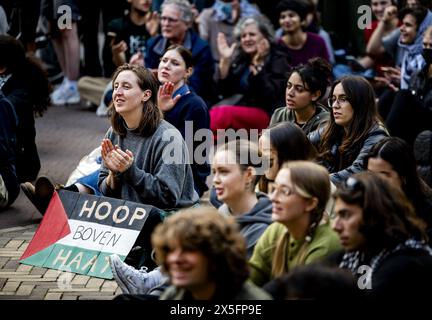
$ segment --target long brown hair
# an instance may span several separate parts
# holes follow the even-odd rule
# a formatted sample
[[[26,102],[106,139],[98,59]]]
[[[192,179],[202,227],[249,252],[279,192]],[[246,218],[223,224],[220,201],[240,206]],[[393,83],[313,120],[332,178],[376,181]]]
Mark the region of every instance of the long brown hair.
[[[150,98],[145,102],[143,104],[143,111],[138,128],[136,130],[139,134],[145,137],[151,136],[156,130],[163,118],[161,111],[157,106],[158,81],[150,70],[138,65],[126,64],[118,67],[113,76],[113,88],[116,79],[121,72],[126,71],[132,71],[136,76],[139,87],[143,90],[150,90],[151,94]],[[111,125],[114,131],[121,136],[125,136],[127,132],[127,128],[123,118],[114,108],[114,102],[112,101],[110,106],[111,118]]]
[[[391,249],[397,245],[413,237],[419,240],[427,240],[427,236],[425,232],[425,223],[417,217],[414,208],[402,190],[393,186],[388,182],[374,173],[368,172],[362,172],[351,176],[349,181],[340,185],[334,196],[335,199],[339,198],[347,204],[356,205],[360,206],[363,211],[362,224],[358,230],[364,235],[366,242],[365,250],[370,253],[375,253],[380,251],[384,248]]]
[[[377,111],[376,100],[373,88],[365,78],[358,76],[346,76],[334,82],[329,95],[332,96],[336,86],[340,83],[345,91],[346,96],[354,111],[352,120],[348,127],[347,131],[341,126],[336,124],[333,113],[330,111],[330,120],[323,133],[318,147],[319,159],[332,162],[332,146],[340,143],[339,148],[339,152],[342,156],[342,160],[338,169],[341,170],[350,165],[355,159],[366,137],[372,128],[380,123],[380,119]]]
[[[284,164],[281,169],[289,169],[294,192],[307,199],[315,198],[318,200],[317,205],[310,213],[309,227],[307,231],[306,240],[299,250],[297,257],[297,265],[303,265],[306,258],[306,253],[308,245],[313,239],[317,228],[322,220],[325,208],[330,196],[330,180],[328,171],[323,167],[313,162],[307,161],[293,161]],[[272,260],[272,277],[277,277],[288,272],[287,267],[287,261],[289,246],[288,247],[290,235],[288,229],[282,238],[278,239]]]

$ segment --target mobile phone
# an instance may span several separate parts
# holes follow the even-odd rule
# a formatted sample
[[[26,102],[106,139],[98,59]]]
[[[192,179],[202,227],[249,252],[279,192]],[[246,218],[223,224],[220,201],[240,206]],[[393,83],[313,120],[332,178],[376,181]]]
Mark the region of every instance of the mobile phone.
[[[118,36],[115,32],[108,32],[107,35],[109,37],[112,39],[114,39],[114,40],[113,44],[117,44],[121,41]]]

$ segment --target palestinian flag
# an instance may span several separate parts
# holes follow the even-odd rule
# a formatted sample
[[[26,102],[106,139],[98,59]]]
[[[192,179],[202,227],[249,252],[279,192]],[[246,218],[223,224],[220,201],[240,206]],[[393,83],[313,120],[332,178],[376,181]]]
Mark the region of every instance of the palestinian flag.
[[[116,199],[61,190],[54,193],[42,221],[29,245],[21,258],[20,263],[42,267],[66,271],[108,279],[113,279],[108,258],[111,254],[118,254],[123,261],[132,248],[150,213],[159,215],[159,210],[152,206]]]

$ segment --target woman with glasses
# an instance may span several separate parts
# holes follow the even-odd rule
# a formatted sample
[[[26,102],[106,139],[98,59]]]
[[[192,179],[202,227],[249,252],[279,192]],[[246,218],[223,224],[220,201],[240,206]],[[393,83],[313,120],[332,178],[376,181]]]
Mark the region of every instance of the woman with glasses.
[[[311,133],[308,136],[311,142],[316,146],[319,153],[318,160],[330,171],[330,178],[333,183],[337,185],[353,174],[363,170],[363,160],[371,148],[377,143],[388,135],[387,131],[380,121],[377,111],[375,96],[372,86],[365,78],[357,76],[348,76],[335,81],[332,86],[328,103],[332,110],[330,114],[330,120],[326,126]]]
[[[260,286],[275,278],[287,273],[295,267],[301,265],[305,265],[318,260],[340,249],[340,244],[336,234],[331,229],[330,225],[323,217],[326,204],[330,196],[330,182],[328,172],[325,168],[312,162],[302,161],[294,161],[283,165],[276,177],[274,189],[270,196],[273,205],[272,212],[272,219],[274,223],[268,227],[256,244],[253,254],[250,260],[251,271],[250,278],[254,283]]]
[[[424,292],[432,287],[432,249],[427,245],[424,224],[416,215],[412,206],[402,191],[392,186],[385,180],[373,173],[363,172],[350,177],[345,183],[341,185],[335,195],[336,203],[336,217],[333,228],[339,235],[344,251],[341,255],[334,255],[339,267],[350,270],[357,279],[358,286],[371,298],[424,298]]]
[[[288,77],[285,94],[286,106],[276,109],[272,116],[270,125],[282,122],[288,121],[296,124],[307,134],[317,129],[328,121],[330,116],[328,109],[319,103],[320,99],[326,95],[327,88],[330,84],[332,75],[331,66],[327,61],[321,58],[313,58],[306,63],[293,68]]]

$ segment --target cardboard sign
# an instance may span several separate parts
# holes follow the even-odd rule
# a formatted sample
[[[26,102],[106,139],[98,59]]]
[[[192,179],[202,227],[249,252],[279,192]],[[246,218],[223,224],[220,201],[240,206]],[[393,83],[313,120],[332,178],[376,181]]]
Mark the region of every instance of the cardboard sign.
[[[29,245],[21,258],[20,263],[48,268],[61,270],[108,279],[113,279],[108,258],[111,254],[117,254],[123,261],[134,244],[149,215],[154,214],[159,215],[160,210],[152,206],[117,199],[77,193],[64,190],[54,193],[43,219]]]

